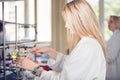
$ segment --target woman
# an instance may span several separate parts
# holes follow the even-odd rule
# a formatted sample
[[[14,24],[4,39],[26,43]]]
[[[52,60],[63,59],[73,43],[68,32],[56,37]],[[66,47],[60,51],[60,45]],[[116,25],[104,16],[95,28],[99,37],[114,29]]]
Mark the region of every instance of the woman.
[[[33,62],[26,58],[21,58],[17,59],[17,63],[20,64],[21,67],[25,69],[30,70],[34,73],[33,74],[40,76],[40,80],[105,80],[106,72],[106,68],[105,51],[105,47],[102,35],[98,26],[100,26],[99,25],[96,19],[97,19],[90,5],[84,0],[74,0],[66,4],[63,10],[63,16],[66,24],[65,28],[66,27],[68,35],[68,44],[70,52],[70,55],[63,55],[63,54],[56,51],[51,48],[45,47],[35,47],[31,50],[32,52],[36,51],[36,54],[40,55],[41,52],[44,53],[48,54],[51,58],[49,59],[48,64],[52,69],[52,71],[46,71],[42,69],[39,65]],[[26,64],[28,65],[25,65]]]
[[[120,47],[119,43],[120,39],[120,16],[115,16],[114,15],[110,16],[110,17],[108,26],[109,30],[113,32],[113,34],[109,40],[107,42],[107,47],[106,52],[107,50],[108,64],[108,71],[107,74],[108,72],[107,76],[107,80],[120,80],[120,75],[119,77],[120,71]]]

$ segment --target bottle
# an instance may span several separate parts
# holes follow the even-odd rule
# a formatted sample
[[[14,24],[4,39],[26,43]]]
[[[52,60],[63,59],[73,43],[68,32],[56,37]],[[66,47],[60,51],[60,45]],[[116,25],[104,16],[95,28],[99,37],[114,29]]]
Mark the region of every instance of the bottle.
[[[44,55],[43,53],[40,57],[41,63],[47,63],[48,59],[49,59],[49,55],[44,53]]]

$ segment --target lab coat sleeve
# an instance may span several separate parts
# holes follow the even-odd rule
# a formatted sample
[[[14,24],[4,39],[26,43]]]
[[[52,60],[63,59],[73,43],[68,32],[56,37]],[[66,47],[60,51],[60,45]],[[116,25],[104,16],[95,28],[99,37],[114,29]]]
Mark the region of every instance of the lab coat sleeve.
[[[120,50],[120,44],[119,43],[120,39],[115,36],[111,37],[111,38],[107,43],[107,47],[106,51],[107,53],[108,63],[114,62],[117,58],[119,56],[120,56],[119,54]]]
[[[57,71],[61,71],[63,64],[63,60],[64,62],[65,55],[61,53],[57,53],[57,57],[56,60],[55,60],[51,58],[49,59],[47,65],[51,68],[53,69],[51,70]]]

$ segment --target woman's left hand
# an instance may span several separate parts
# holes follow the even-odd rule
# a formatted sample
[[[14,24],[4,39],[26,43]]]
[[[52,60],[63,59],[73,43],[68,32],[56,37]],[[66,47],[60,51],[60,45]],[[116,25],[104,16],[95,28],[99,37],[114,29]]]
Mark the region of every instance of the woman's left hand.
[[[51,58],[56,59],[57,55],[57,51],[51,48],[42,46],[38,46],[33,48],[32,47],[31,52],[33,52],[33,54],[39,55],[39,56],[45,53],[46,54],[48,54]]]

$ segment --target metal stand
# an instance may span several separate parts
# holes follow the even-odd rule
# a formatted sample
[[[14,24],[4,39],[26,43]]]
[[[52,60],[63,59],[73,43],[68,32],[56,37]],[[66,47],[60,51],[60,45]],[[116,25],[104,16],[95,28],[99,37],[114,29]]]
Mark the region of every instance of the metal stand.
[[[11,24],[15,24],[15,43],[13,43],[15,47],[15,50],[18,50],[18,45],[21,45],[22,43],[19,44],[18,42],[17,36],[18,36],[18,24],[20,25],[26,25],[26,24],[20,24],[20,23],[17,23],[17,6],[15,6],[15,23],[14,22],[7,22],[4,20],[4,10],[5,8],[4,8],[4,1],[9,1],[9,0],[4,0],[2,1],[2,22],[3,22],[3,45],[2,46],[0,46],[0,49],[3,49],[3,69],[0,70],[3,70],[3,76],[4,76],[4,80],[7,80],[7,77],[6,77],[7,75],[6,75],[6,71],[10,71],[10,70],[13,71],[13,73],[16,73],[16,77],[15,77],[15,80],[21,80],[22,76],[21,76],[21,73],[23,71],[23,69],[8,69],[6,68],[7,66],[6,66],[6,61],[7,59],[6,59],[6,54],[5,52],[7,47],[8,48],[8,46],[6,45],[6,40],[5,40],[5,28],[4,27],[5,27],[5,23],[11,23]],[[35,33],[37,34],[37,32],[35,28]],[[8,60],[11,60],[10,56]],[[36,25],[31,25],[34,26],[36,28]],[[32,41],[27,41],[27,42],[32,42]],[[36,37],[35,37],[35,40],[34,41],[36,41]],[[27,24],[28,25],[30,26],[30,24]],[[18,55],[19,55],[19,52],[18,52]],[[15,70],[16,72],[14,72]],[[31,44],[31,43],[28,43]],[[29,28],[29,27],[28,27]],[[36,35],[35,35],[36,36]],[[25,43],[24,43],[25,44]],[[33,43],[32,43],[33,44]],[[35,44],[35,43],[34,43]],[[9,64],[8,64],[9,65]]]
[[[3,27],[3,46],[5,46],[5,29],[4,26],[5,28],[4,17],[4,2],[2,2],[2,15]],[[3,56],[4,61],[3,59],[4,72],[4,80],[6,80],[6,65],[5,52],[5,47],[3,47],[3,54],[4,58]]]
[[[4,26],[5,28],[4,15],[4,2],[2,2],[2,14],[3,28],[3,65],[4,69],[3,67],[4,75],[4,80],[8,80],[6,78],[6,60],[5,47],[5,40],[6,42],[5,37],[5,30]],[[15,49],[17,49],[17,6],[15,6]],[[17,76],[17,80],[19,80],[18,75],[19,77],[19,72],[21,72],[16,70]]]

